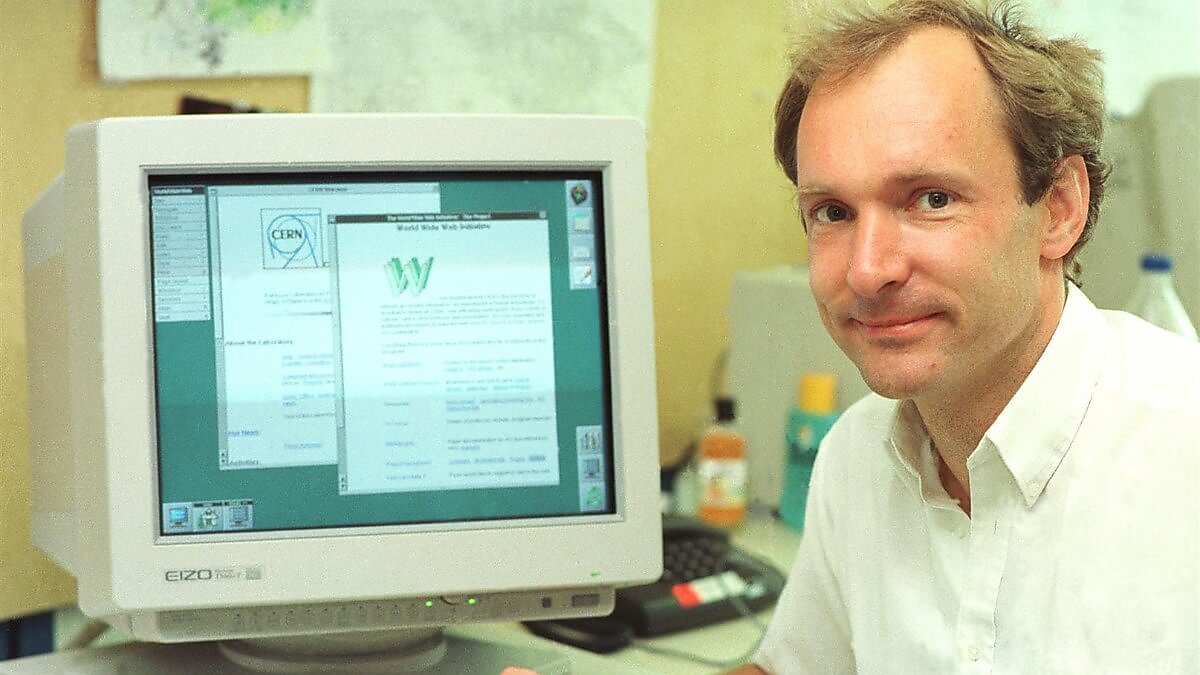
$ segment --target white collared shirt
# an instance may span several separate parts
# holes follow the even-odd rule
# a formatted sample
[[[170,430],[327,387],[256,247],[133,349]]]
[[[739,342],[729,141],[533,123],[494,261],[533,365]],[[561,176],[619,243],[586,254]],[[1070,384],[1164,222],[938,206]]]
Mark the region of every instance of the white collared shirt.
[[[942,489],[930,444],[914,405],[870,395],[849,409],[822,443],[814,470],[800,552],[756,661],[772,673],[1200,673],[1200,346],[1159,330],[1125,313],[1098,310],[1072,285],[1059,326],[1038,363],[968,459],[972,516],[966,516]]]

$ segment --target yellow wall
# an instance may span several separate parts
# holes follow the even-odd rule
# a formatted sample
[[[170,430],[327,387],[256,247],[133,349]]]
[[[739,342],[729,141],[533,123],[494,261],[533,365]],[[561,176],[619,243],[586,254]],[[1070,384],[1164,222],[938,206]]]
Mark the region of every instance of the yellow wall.
[[[661,454],[666,464],[675,461],[691,439],[704,415],[711,414],[709,378],[727,335],[726,305],[733,271],[803,260],[805,241],[793,208],[792,187],[773,162],[773,106],[786,73],[785,40],[786,0],[733,2],[726,0],[662,0],[660,4],[649,140],[649,182],[652,231]]]
[[[771,158],[771,109],[784,72],[785,0],[659,0],[654,86],[650,114],[649,158],[661,455],[669,464],[683,451],[707,406],[709,372],[726,339],[725,306],[733,270],[802,260],[803,239],[792,212],[788,185]],[[19,218],[25,208],[62,168],[63,137],[71,124],[105,116],[172,114],[183,92],[223,100],[244,100],[275,109],[306,111],[308,86],[304,78],[168,81],[113,86],[100,84],[95,59],[95,1],[42,3],[31,0],[0,0],[0,481],[0,619],[71,602],[74,585],[28,543],[28,484],[25,350]]]

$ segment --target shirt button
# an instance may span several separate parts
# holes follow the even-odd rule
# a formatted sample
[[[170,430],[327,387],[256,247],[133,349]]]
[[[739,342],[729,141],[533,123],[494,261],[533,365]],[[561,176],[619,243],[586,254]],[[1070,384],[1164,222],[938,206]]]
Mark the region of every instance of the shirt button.
[[[978,661],[982,655],[980,649],[976,646],[973,645],[967,648],[966,653],[967,658],[972,661]]]

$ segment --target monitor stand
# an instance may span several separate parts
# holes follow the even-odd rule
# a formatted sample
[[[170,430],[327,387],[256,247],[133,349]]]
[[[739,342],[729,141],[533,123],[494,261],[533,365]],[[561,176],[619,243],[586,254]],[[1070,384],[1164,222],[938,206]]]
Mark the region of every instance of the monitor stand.
[[[509,666],[519,666],[546,675],[570,672],[570,662],[566,655],[552,650],[490,642],[467,637],[446,636],[442,628],[428,628],[224,641],[218,644],[220,651],[232,663],[251,671],[267,673],[318,673],[322,672],[387,673],[419,672],[423,675],[478,673],[497,673]]]

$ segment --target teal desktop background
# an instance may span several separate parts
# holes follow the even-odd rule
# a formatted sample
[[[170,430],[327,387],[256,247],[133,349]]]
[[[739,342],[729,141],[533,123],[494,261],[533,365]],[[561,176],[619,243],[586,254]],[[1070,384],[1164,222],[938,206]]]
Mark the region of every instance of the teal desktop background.
[[[605,304],[602,212],[596,207],[597,290],[570,290],[566,180],[592,180],[592,204],[603,204],[599,172],[457,175],[411,174],[403,180],[440,181],[442,212],[547,211],[548,218],[560,481],[558,486],[349,495],[338,494],[338,465],[222,470],[218,466],[216,363],[212,321],[156,323],[154,336],[159,454],[160,500],[164,503],[251,499],[254,503],[254,530],[298,529],[381,524],[434,522],[579,514],[580,510],[575,428],[582,425],[603,425],[609,513],[613,507],[611,434]],[[153,185],[247,182],[247,176],[196,177],[155,177]],[[272,182],[303,183],[297,176],[272,175]],[[363,177],[342,175],[325,180],[360,181]]]

